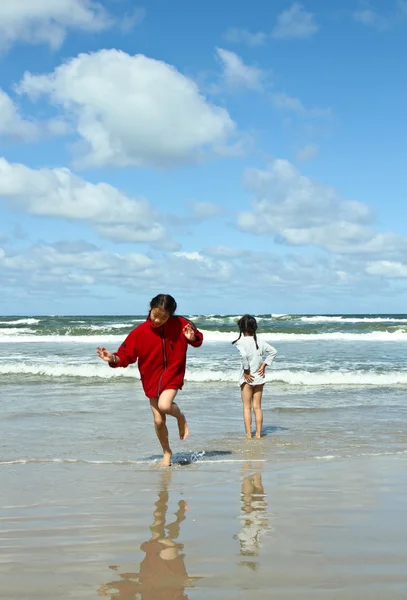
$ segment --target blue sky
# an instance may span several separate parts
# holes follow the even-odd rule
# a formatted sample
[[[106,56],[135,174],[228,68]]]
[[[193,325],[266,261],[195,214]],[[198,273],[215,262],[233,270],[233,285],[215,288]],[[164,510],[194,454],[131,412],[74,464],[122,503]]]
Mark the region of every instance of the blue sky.
[[[406,312],[407,284],[406,168],[407,150],[407,78],[404,59],[407,49],[407,0],[276,1],[233,1],[196,3],[185,0],[153,0],[137,5],[129,0],[38,0],[0,1],[0,314],[131,314],[145,312],[149,299],[161,291],[175,295],[182,313],[303,313]]]

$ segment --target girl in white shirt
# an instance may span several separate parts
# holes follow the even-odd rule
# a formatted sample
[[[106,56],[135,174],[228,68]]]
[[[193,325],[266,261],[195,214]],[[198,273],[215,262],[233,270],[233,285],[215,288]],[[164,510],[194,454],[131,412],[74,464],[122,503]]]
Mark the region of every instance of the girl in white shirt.
[[[252,414],[252,408],[255,415],[256,430],[255,437],[260,439],[263,421],[263,416],[261,405],[264,384],[265,382],[265,371],[266,367],[271,365],[277,353],[276,349],[262,340],[258,340],[256,335],[257,325],[257,321],[253,316],[246,314],[240,318],[237,323],[240,333],[238,338],[232,342],[238,349],[241,359],[241,367],[239,379],[239,384],[241,388],[241,394],[243,405],[243,410],[244,424],[247,438],[251,438]]]

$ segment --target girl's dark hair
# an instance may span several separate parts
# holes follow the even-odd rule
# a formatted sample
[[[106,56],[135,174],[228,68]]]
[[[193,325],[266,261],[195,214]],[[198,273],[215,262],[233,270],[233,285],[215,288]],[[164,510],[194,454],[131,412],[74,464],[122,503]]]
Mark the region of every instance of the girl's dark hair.
[[[232,344],[236,343],[240,339],[243,333],[247,333],[253,337],[256,345],[256,349],[258,349],[257,336],[256,337],[257,323],[256,318],[248,314],[244,314],[237,322],[238,327],[240,333],[238,338],[232,342]]]
[[[159,294],[153,298],[150,302],[150,312],[154,309],[159,308],[167,312],[172,316],[176,312],[177,304],[175,300],[171,295],[165,294]]]

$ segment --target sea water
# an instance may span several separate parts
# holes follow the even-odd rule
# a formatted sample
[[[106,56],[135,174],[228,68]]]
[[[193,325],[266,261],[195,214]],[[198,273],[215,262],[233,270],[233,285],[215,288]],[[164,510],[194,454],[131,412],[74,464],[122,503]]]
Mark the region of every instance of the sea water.
[[[175,463],[214,461],[244,461],[255,452],[259,461],[328,460],[338,457],[407,454],[407,363],[407,315],[257,315],[259,335],[275,347],[279,353],[272,367],[267,370],[263,400],[264,418],[264,437],[255,448],[256,441],[245,443],[238,378],[239,362],[237,350],[231,343],[237,336],[236,322],[240,315],[188,315],[204,334],[204,345],[199,349],[189,348],[185,386],[176,398],[188,419],[191,435],[184,443],[178,439],[175,420],[168,418]],[[131,316],[78,316],[0,317],[0,369],[1,419],[0,464],[52,463],[137,464],[148,468],[159,459],[160,449],[154,433],[149,403],[143,393],[136,364],[124,369],[112,369],[96,356],[96,345],[102,345],[114,352],[132,329],[145,320],[145,315]]]

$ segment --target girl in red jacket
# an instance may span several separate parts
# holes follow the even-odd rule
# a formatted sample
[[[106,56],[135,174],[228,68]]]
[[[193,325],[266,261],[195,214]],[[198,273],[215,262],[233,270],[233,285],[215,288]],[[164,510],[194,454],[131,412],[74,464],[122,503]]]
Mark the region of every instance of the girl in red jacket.
[[[150,310],[147,320],[132,330],[115,354],[102,347],[97,347],[97,355],[108,363],[111,368],[125,367],[137,361],[143,388],[146,395],[149,399],[154,418],[155,429],[164,454],[161,466],[170,466],[172,452],[169,443],[166,421],[166,414],[177,418],[180,437],[181,441],[187,438],[189,431],[185,417],[174,400],[178,390],[182,389],[185,374],[187,349],[189,344],[194,347],[202,346],[203,336],[191,322],[180,316],[174,315],[177,305],[175,300],[171,295],[159,294],[150,301]]]

